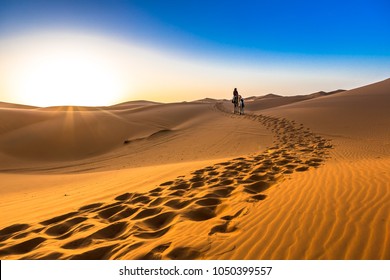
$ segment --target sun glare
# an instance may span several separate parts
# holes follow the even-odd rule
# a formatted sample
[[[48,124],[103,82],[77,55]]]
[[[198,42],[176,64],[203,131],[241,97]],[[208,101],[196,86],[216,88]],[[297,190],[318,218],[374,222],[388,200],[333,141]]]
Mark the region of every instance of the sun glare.
[[[38,44],[38,46],[26,48],[28,51],[24,53],[22,58],[16,59],[11,70],[8,74],[10,75],[10,92],[20,103],[39,106],[70,105],[90,106],[109,105],[119,101],[127,93],[128,83],[127,79],[107,53],[92,44],[72,42],[68,41],[61,42],[51,42],[47,44]]]

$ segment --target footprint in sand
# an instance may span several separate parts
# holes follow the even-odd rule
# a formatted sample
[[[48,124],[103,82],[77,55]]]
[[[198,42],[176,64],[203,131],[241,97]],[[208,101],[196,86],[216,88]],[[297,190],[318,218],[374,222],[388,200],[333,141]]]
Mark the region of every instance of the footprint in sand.
[[[178,209],[182,209],[186,207],[193,202],[191,201],[193,200],[184,200],[175,198],[170,200],[165,203],[165,206],[167,206],[173,209],[180,210]]]
[[[64,235],[64,234],[69,232],[74,226],[81,223],[86,220],[87,220],[87,217],[74,217],[76,218],[72,218],[61,223],[50,227],[45,231],[45,233],[51,236],[59,236]]]
[[[206,207],[195,207],[186,211],[184,214],[184,216],[188,219],[192,221],[203,221],[208,220],[215,217],[216,215],[216,211],[215,213],[216,207],[217,206],[208,206]]]
[[[197,259],[201,254],[201,252],[193,248],[189,247],[177,247],[179,248],[175,248],[167,254],[167,256],[169,259],[176,260],[190,260]]]
[[[30,226],[27,224],[15,224],[0,230],[0,241],[4,241],[11,237],[17,236],[21,232],[29,228]]]
[[[104,246],[81,253],[81,254],[73,255],[68,259],[72,260],[102,260],[109,259],[109,257],[112,253],[113,249],[115,249],[117,245],[107,245],[109,246]]]
[[[98,212],[98,216],[104,219],[109,219],[109,218],[126,209],[127,207],[124,205],[118,205],[107,208]]]
[[[152,230],[159,230],[164,228],[172,222],[173,220],[177,215],[175,212],[163,212],[165,213],[161,213],[153,217],[143,220],[142,223]]]
[[[141,231],[134,233],[134,236],[143,239],[153,239],[158,238],[166,234],[170,229],[170,227],[169,227],[156,231]]]
[[[31,239],[3,249],[0,249],[0,257],[8,255],[21,254],[29,253],[31,251],[37,247],[42,243],[48,239],[41,237],[36,237]]]
[[[162,253],[163,253],[170,247],[171,243],[171,242],[165,244],[159,245],[146,254],[142,256],[137,258],[137,259],[142,260],[161,260],[162,258]]]
[[[91,235],[90,234],[90,238],[97,239],[105,239],[103,240],[111,239],[115,238],[121,235],[126,228],[127,228],[128,224],[127,222],[115,222],[97,231]]]
[[[58,222],[63,221],[78,214],[78,212],[71,212],[69,213],[52,218],[44,221],[39,224],[43,225],[48,225],[53,224]]]

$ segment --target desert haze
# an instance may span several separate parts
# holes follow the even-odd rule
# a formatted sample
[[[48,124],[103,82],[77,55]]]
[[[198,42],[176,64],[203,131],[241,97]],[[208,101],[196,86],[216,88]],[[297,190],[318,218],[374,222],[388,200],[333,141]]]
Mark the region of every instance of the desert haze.
[[[284,97],[276,95],[247,98],[245,115],[233,114],[231,101],[207,99],[197,101],[166,104],[144,101],[129,102],[107,107],[52,107],[44,108],[0,103],[0,259],[390,259],[390,79],[352,90],[327,93],[320,92],[309,96]]]

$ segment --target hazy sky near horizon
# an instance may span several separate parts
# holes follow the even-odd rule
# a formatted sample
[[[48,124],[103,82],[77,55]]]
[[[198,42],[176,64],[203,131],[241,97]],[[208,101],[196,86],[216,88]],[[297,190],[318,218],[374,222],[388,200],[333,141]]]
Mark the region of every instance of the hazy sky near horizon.
[[[343,1],[328,0],[310,1],[250,0],[230,1],[119,0],[115,1],[57,0],[0,0],[0,101],[44,106],[69,104],[74,105],[108,105],[130,100],[143,99],[167,102],[199,99],[204,97],[229,98],[235,86],[244,96],[259,95],[271,93],[286,95],[305,94],[321,90],[329,91],[341,88],[348,89],[378,81],[390,77],[390,2],[385,0],[365,0]]]

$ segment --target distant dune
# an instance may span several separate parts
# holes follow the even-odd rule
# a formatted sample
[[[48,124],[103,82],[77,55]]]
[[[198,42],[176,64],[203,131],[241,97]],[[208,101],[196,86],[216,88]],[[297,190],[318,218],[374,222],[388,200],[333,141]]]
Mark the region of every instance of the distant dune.
[[[0,259],[390,259],[390,220],[388,216],[390,208],[390,111],[390,80],[347,91],[319,92],[303,96],[285,97],[272,94],[246,98],[246,115],[233,115],[231,101],[206,98],[198,101],[166,104],[146,101],[132,101],[108,107],[75,107],[69,106],[42,108],[0,103],[0,255]]]
[[[306,95],[292,96],[283,96],[272,94],[268,94],[264,96],[256,97],[253,96],[245,99],[247,103],[248,110],[255,111],[271,108],[273,108],[293,103],[325,96],[342,92],[345,90],[337,90],[330,92],[324,92],[322,91]]]
[[[37,108],[37,107],[26,105],[17,104],[2,102],[0,102],[0,108],[5,108],[22,109],[32,109]]]

